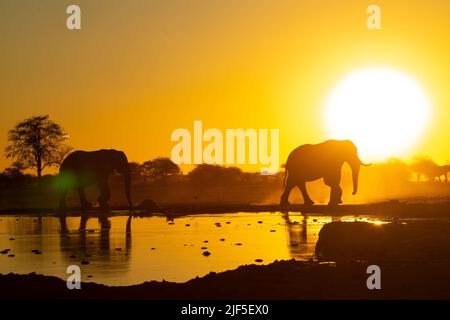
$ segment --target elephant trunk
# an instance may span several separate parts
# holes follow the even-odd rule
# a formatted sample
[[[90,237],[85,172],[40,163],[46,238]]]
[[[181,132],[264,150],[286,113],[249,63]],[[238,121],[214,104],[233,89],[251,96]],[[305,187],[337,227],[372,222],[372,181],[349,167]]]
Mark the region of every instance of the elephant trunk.
[[[131,186],[131,178],[130,171],[131,170],[127,169],[123,172],[124,181],[124,185],[125,193],[130,208],[132,208],[131,194],[130,190]]]
[[[358,158],[358,161],[356,161],[350,164],[350,165],[352,169],[352,173],[353,189],[353,193],[351,194],[355,195],[357,193],[358,189],[358,184],[360,167],[361,163]]]

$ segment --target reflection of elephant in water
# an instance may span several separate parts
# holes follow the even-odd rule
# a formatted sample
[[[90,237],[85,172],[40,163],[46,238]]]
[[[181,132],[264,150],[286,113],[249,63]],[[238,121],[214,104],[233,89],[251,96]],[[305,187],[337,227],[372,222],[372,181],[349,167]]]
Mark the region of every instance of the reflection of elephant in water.
[[[357,149],[351,141],[347,140],[342,141],[336,140],[329,140],[322,143],[313,145],[311,144],[302,145],[292,151],[288,157],[286,164],[284,181],[285,185],[280,204],[283,205],[289,204],[288,200],[290,192],[297,185],[302,193],[305,204],[310,205],[314,204],[307,192],[305,182],[312,181],[323,178],[326,185],[331,186],[330,199],[329,205],[336,205],[341,203],[342,188],[340,188],[341,172],[342,165],[346,162],[352,167],[353,189],[353,194],[356,194],[358,187],[359,168],[362,163],[357,154]]]
[[[100,195],[98,198],[99,205],[104,208],[108,207],[107,203],[110,197],[110,192],[108,184],[108,179],[109,175],[116,171],[122,174],[124,178],[125,193],[131,209],[132,206],[130,194],[130,171],[128,161],[124,152],[115,150],[101,150],[89,152],[83,151],[76,151],[67,156],[62,163],[59,171],[61,192],[60,207],[65,208],[66,204],[65,200],[67,192],[74,187],[78,190],[81,204],[85,209],[92,205],[86,199],[84,188],[93,184],[97,184],[100,190]]]

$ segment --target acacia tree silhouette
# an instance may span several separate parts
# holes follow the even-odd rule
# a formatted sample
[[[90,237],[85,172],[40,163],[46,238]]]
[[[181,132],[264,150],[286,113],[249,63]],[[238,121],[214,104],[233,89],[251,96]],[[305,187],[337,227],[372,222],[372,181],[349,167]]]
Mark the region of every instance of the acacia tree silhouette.
[[[5,154],[6,158],[13,158],[23,169],[35,169],[39,182],[42,175],[42,171],[47,167],[59,165],[67,154],[71,149],[66,143],[68,137],[61,126],[51,120],[48,115],[39,115],[31,117],[20,122],[12,129],[8,133],[8,138],[9,144],[5,149]]]

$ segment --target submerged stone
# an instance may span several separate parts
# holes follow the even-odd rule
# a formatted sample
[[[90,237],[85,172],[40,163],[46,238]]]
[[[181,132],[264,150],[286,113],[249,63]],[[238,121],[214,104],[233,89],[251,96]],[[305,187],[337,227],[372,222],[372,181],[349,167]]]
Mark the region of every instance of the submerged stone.
[[[160,209],[154,201],[148,198],[145,198],[138,206],[138,208],[145,210],[156,212],[156,211],[160,211]]]

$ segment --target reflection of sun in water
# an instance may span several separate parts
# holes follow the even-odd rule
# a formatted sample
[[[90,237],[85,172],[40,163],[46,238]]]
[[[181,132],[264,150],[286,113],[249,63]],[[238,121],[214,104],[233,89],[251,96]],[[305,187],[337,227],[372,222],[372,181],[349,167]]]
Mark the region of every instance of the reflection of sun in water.
[[[325,109],[325,121],[327,130],[331,137],[337,139],[351,139],[357,146],[362,159],[366,160],[380,160],[387,157],[402,155],[406,151],[423,135],[430,119],[431,105],[424,91],[414,79],[402,73],[387,68],[373,68],[358,71],[350,74],[339,83],[331,93],[326,102]]]

